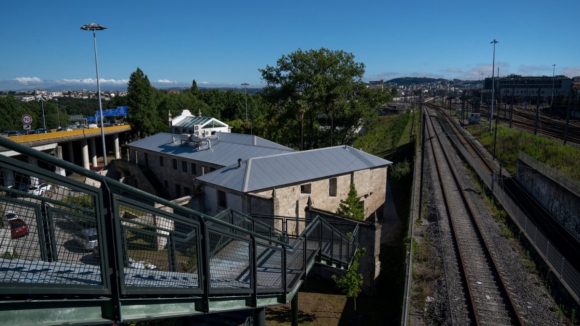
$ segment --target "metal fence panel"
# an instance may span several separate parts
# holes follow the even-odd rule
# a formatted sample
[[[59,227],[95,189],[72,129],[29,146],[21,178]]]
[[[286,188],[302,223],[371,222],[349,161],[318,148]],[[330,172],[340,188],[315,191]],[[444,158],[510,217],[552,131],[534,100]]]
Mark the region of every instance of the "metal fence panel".
[[[0,282],[4,284],[0,289],[0,293],[5,294],[32,293],[61,295],[72,294],[106,294],[110,292],[107,278],[103,276],[104,261],[95,256],[92,249],[95,243],[103,239],[101,213],[102,207],[102,192],[98,189],[64,177],[40,167],[51,165],[39,160],[31,160],[32,165],[0,154],[0,179],[3,183],[0,187],[0,258]],[[68,171],[58,171],[64,175]]]

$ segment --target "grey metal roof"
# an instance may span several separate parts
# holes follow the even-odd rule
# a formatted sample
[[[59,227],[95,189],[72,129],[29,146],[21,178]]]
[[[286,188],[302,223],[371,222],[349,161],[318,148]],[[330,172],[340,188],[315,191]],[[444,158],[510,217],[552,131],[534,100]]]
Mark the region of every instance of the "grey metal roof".
[[[360,170],[385,166],[391,164],[391,162],[348,146],[338,146],[313,150],[280,154],[262,157],[256,157],[243,161],[240,168],[237,163],[197,178],[203,182],[245,193],[313,180],[326,178],[337,175],[341,175]]]
[[[179,157],[223,166],[227,166],[237,162],[238,158],[244,160],[252,157],[256,157],[280,154],[295,151],[292,149],[256,136],[240,134],[226,133],[220,133],[207,137],[211,142],[211,148],[204,150],[198,150],[186,144],[181,145],[180,135],[167,133],[159,133],[155,135],[127,144],[129,147],[151,151]]]

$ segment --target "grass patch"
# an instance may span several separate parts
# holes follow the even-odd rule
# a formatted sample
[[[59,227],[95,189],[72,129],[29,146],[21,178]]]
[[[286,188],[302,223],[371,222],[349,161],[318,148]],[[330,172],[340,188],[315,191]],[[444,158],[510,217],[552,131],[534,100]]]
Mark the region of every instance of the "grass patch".
[[[505,167],[511,174],[515,174],[518,151],[522,151],[539,161],[557,170],[576,182],[580,182],[580,169],[577,168],[577,164],[580,160],[580,149],[570,146],[564,146],[561,141],[554,140],[531,134],[527,132],[507,128],[500,125],[497,130],[496,151],[496,156],[505,163]],[[466,129],[477,138],[480,142],[488,151],[493,152],[494,140],[494,134],[489,133],[487,127],[482,124],[466,126]]]

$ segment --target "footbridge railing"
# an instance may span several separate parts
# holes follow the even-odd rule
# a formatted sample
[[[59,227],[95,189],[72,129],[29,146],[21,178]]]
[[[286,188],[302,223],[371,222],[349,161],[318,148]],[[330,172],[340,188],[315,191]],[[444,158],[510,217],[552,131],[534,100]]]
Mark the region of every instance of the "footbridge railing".
[[[192,315],[286,303],[294,296],[312,266],[316,261],[343,268],[349,265],[356,248],[355,235],[350,237],[321,218],[305,221],[295,220],[298,232],[290,232],[232,210],[228,210],[212,217],[144,192],[128,185],[0,137],[0,145],[20,154],[14,157],[0,156],[0,211],[2,222],[0,233],[0,320],[10,325],[55,324],[96,324]],[[88,181],[80,182],[64,176],[73,173],[85,177]]]

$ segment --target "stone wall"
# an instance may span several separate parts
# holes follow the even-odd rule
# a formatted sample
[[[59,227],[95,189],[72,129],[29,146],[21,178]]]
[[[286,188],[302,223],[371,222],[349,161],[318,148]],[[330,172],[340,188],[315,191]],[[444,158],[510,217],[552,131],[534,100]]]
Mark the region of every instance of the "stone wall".
[[[157,194],[157,190],[153,187],[149,181],[145,176],[141,170],[140,167],[135,164],[128,162],[124,160],[119,159],[112,161],[106,173],[106,176],[113,179],[141,190],[153,194]]]
[[[580,240],[580,197],[561,185],[520,161],[518,161],[516,176],[517,181],[558,221],[561,225],[577,239]]]
[[[186,187],[192,194],[194,189],[193,182],[197,177],[208,173],[212,170],[221,168],[224,166],[186,159],[172,155],[149,151],[141,149],[130,148],[130,162],[137,164],[155,172],[158,179],[165,186],[172,199],[179,196],[176,191],[176,185],[179,185],[181,192],[180,196],[186,194]],[[173,162],[174,158],[176,161],[176,166],[174,167]],[[192,163],[195,164],[195,172],[192,167]],[[160,157],[163,157],[163,164],[162,166]],[[183,165],[182,165],[185,161],[185,170]]]
[[[322,210],[334,212],[338,209],[341,200],[346,199],[349,191],[351,182],[354,182],[359,198],[364,202],[365,214],[368,217],[382,207],[385,201],[387,169],[385,166],[381,168],[369,169],[354,172],[335,177],[337,186],[335,197],[330,195],[330,180],[334,178],[316,180],[300,184],[291,185],[284,187],[275,189],[276,199],[273,215],[300,217],[305,217],[305,210],[308,204],[309,197],[313,206]],[[272,197],[272,189],[254,193],[255,196],[267,198]],[[302,185],[310,185],[310,192],[304,192],[300,190]]]

